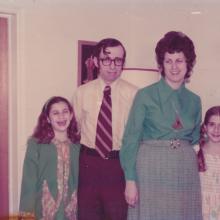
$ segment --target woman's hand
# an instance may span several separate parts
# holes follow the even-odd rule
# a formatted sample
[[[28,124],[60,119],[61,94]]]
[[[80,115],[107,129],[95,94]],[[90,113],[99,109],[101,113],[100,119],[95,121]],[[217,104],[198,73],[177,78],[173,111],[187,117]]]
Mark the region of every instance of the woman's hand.
[[[127,180],[126,182],[125,193],[125,197],[126,201],[128,204],[129,205],[134,207],[138,200],[138,192],[136,184],[136,182],[131,180]]]

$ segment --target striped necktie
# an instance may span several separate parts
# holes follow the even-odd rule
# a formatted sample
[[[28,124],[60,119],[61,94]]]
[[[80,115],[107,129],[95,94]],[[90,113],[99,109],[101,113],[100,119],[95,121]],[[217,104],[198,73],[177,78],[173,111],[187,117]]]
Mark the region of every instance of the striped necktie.
[[[110,86],[106,86],[104,89],[103,96],[102,105],[101,103],[100,111],[98,117],[96,135],[96,140],[95,145],[96,143],[96,148],[97,152],[101,155],[102,158],[106,158],[108,157],[108,153],[112,150],[112,111],[111,92],[111,88]]]

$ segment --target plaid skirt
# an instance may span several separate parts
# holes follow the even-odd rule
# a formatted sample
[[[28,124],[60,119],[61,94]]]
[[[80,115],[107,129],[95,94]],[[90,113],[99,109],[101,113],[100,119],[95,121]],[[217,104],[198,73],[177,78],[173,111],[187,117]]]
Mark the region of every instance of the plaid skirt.
[[[161,140],[150,140],[142,142],[138,152],[136,165],[138,181],[137,182],[139,193],[139,200],[135,208],[129,208],[128,213],[128,220],[202,220],[201,201],[201,191],[196,154],[192,146],[186,141],[177,140],[173,145],[173,141]]]

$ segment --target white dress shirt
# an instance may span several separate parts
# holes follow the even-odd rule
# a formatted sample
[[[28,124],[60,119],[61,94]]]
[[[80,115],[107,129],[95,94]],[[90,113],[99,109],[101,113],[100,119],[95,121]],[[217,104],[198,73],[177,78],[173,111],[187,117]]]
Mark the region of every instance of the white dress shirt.
[[[103,96],[103,92],[105,85],[104,81],[100,78],[99,78],[78,87],[74,95],[73,100],[73,106],[75,113],[76,118],[81,134],[81,143],[91,148],[95,148],[96,130],[98,116]],[[133,99],[137,91],[137,87],[124,80],[119,78],[111,84],[112,112],[112,119],[113,141],[113,150],[119,150],[121,145],[121,141],[131,105],[132,105]]]

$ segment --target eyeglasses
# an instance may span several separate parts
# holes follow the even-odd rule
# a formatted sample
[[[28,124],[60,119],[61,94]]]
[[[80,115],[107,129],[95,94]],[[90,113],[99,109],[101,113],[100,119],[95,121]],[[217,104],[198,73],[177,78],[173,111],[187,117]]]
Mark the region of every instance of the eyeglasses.
[[[122,66],[124,63],[124,59],[123,58],[119,58],[117,57],[114,59],[112,59],[108,57],[104,58],[100,58],[99,60],[101,60],[101,61],[104,66],[109,66],[113,63],[111,62],[114,62],[114,65],[117,66]]]

